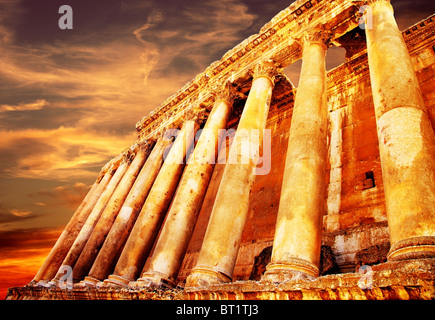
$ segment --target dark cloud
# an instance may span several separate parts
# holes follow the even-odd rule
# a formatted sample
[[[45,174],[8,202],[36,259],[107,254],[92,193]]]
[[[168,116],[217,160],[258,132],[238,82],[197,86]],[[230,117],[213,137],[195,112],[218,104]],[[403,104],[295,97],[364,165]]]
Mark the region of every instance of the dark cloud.
[[[0,147],[0,172],[6,175],[10,175],[13,171],[18,170],[27,170],[27,165],[19,162],[22,158],[31,158],[36,159],[40,158],[44,158],[41,156],[51,152],[56,151],[56,147],[40,140],[41,139],[27,137],[25,138],[18,137],[9,144],[3,147]],[[45,162],[44,160],[41,160],[37,163],[33,163],[34,166],[39,167],[43,167]]]
[[[4,254],[5,250],[11,250],[33,248],[39,249],[44,248],[52,247],[60,233],[59,228],[53,229],[49,229],[46,228],[42,229],[21,229],[4,231],[0,231],[0,246],[2,250],[0,254]]]
[[[20,222],[24,220],[27,220],[36,218],[36,216],[32,215],[30,211],[14,211],[14,209],[8,209],[7,205],[3,203],[0,203],[0,225],[5,224],[7,224],[15,222]],[[14,214],[14,212],[22,213],[24,213],[20,215]]]
[[[16,230],[20,229],[39,228],[56,228],[60,226],[65,226],[87,193],[95,178],[90,179],[83,179],[79,182],[62,182],[54,180],[26,179],[27,178],[4,179],[0,179],[0,230],[6,231],[12,229]]]
[[[400,29],[403,30],[416,23],[426,18],[431,14],[435,13],[435,1],[419,0],[391,0],[391,3],[394,9],[395,17],[397,22]]]
[[[78,183],[78,182],[71,185],[62,185],[49,190],[44,189],[36,192],[36,194],[29,194],[30,197],[38,196],[39,201],[47,202],[53,205],[64,205],[74,209],[78,207],[86,195],[90,188],[90,186],[83,183]],[[45,200],[48,198],[49,201]]]
[[[196,70],[195,69],[199,70],[199,67],[197,63],[193,60],[186,57],[180,56],[176,56],[171,62],[168,67],[168,69],[171,73],[182,74],[186,74],[191,75],[192,70]]]
[[[0,130],[12,130],[21,129],[25,127],[29,129],[55,129],[61,127],[75,127],[76,123],[86,114],[86,110],[71,107],[67,109],[53,107],[47,107],[40,110],[18,111],[11,111],[0,114]]]
[[[270,1],[258,0],[241,0],[240,2],[246,5],[249,12],[256,15],[257,18],[255,20],[250,31],[255,31],[245,36],[247,37],[254,33],[257,33],[263,25],[270,21],[273,17],[281,11],[288,7],[293,1],[279,0]]]
[[[168,5],[167,1],[157,2],[154,10],[148,13],[142,24],[133,32],[138,40],[143,43],[145,51],[148,55],[150,61],[157,56],[158,60],[150,77],[163,77],[167,75],[172,76],[177,73],[184,78],[184,74],[188,74],[191,78],[213,61],[221,58],[224,53],[241,41],[248,32],[256,18],[254,14],[248,12],[247,6],[236,0],[222,0],[194,1],[189,0]]]

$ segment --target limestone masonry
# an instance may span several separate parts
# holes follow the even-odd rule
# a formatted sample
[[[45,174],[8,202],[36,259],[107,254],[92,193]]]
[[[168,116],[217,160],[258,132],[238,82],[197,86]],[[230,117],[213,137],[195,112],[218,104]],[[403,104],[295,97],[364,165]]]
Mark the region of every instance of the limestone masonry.
[[[435,299],[435,14],[403,31],[398,30],[391,4],[386,0],[353,1],[349,0],[298,0],[279,13],[257,33],[240,43],[137,123],[138,140],[105,166],[32,281],[26,287],[9,289],[7,299],[403,299]],[[346,62],[327,73],[325,67],[325,56],[332,45],[346,49]],[[295,88],[282,69],[301,58],[300,86]]]

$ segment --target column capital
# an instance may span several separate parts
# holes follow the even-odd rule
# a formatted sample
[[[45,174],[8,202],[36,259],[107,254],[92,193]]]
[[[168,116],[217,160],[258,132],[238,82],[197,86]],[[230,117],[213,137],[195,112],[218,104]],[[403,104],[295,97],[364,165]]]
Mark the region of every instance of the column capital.
[[[276,62],[272,59],[265,59],[261,61],[254,67],[253,72],[253,78],[265,77],[269,79],[270,80],[273,85],[274,83],[275,77],[280,73],[282,72],[282,65]]]
[[[97,178],[97,182],[100,182],[104,175],[111,169],[112,165],[112,161],[110,161],[106,163],[101,170]]]
[[[300,41],[301,47],[304,48],[308,45],[314,44],[318,44],[322,45],[325,49],[326,50],[329,44],[332,35],[331,31],[325,29],[324,26],[316,26],[318,27],[308,29],[304,31],[302,36],[299,41]]]
[[[151,138],[141,142],[138,142],[136,147],[133,151],[137,152],[141,151],[147,153],[145,154],[149,154],[154,146],[156,142],[156,139],[152,138]]]
[[[184,122],[188,121],[192,121],[196,123],[194,124],[200,125],[204,118],[207,112],[206,108],[202,108],[199,106],[192,106],[192,107],[185,111],[184,120]]]
[[[122,155],[122,163],[125,163],[130,164],[133,160],[135,157],[136,153],[130,149],[128,149],[124,151]]]
[[[170,123],[164,127],[159,127],[153,132],[152,136],[148,137],[150,139],[157,141],[160,139],[164,138],[168,139],[168,136],[166,133],[171,130],[178,130],[180,129],[179,125],[178,125],[174,123]],[[173,137],[173,135],[169,135],[171,137]]]
[[[98,175],[96,179],[96,183],[100,183],[103,178],[105,175],[107,171],[107,170],[105,171],[101,171]]]
[[[194,110],[194,117],[189,121],[194,121],[195,123],[201,127],[204,123],[205,124],[209,116],[210,112],[206,107],[199,107]]]
[[[123,161],[124,157],[124,153],[129,149],[125,150],[125,151],[114,158],[107,164],[108,166],[108,172],[112,175],[114,174],[120,165]]]
[[[236,89],[229,80],[222,83],[221,83],[211,88],[211,93],[213,96],[215,100],[215,102],[219,101],[223,101],[227,103],[232,104],[235,99],[238,95],[238,91]]]

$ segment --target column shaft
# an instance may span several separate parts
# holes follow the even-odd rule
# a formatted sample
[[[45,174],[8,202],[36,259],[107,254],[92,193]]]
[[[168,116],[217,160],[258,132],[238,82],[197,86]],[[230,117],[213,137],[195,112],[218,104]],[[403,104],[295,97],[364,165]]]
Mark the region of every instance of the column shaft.
[[[73,280],[82,280],[86,274],[87,275],[94,262],[97,255],[105,239],[111,228],[113,223],[121,208],[139,173],[149,154],[149,147],[145,145],[140,147],[124,175],[116,188],[102,213],[78,259],[73,269]],[[112,261],[106,261],[106,264],[110,264]]]
[[[93,230],[96,223],[119,182],[126,171],[128,167],[128,163],[125,161],[123,161],[116,170],[112,178],[106,187],[104,191],[96,203],[91,212],[89,216],[75,240],[71,248],[62,263],[63,266],[69,266],[73,268]],[[63,273],[57,273],[52,281],[56,282],[65,274]]]
[[[160,169],[163,159],[163,151],[169,145],[170,140],[164,138],[160,138],[154,147],[146,162],[142,168],[117,217],[105,241],[89,273],[89,277],[98,280],[103,280],[107,278],[112,270],[116,263],[116,259],[129,234],[147,196]]]
[[[153,245],[163,219],[176,189],[184,167],[186,152],[192,147],[195,133],[198,127],[192,120],[184,123],[167,156],[154,183],[139,215],[124,247],[115,268],[114,274],[109,276],[110,282],[122,285],[126,285],[137,278]]]
[[[322,218],[324,210],[326,165],[327,155],[327,117],[326,94],[326,74],[325,63],[326,45],[319,38],[322,32],[306,35],[304,40],[303,61],[301,69],[300,84],[297,90],[293,112],[285,166],[271,260],[263,279],[279,282],[286,280],[294,276],[317,276],[320,256],[322,225]]]
[[[370,5],[373,20],[372,29],[366,29],[368,58],[376,118],[381,162],[391,246],[388,260],[399,260],[412,258],[435,257],[435,139],[433,130],[408,50],[394,18],[393,8],[388,1],[378,1]]]
[[[75,218],[76,214],[74,216],[68,224],[58,239],[32,282],[37,282],[41,280],[47,282],[51,280],[55,275],[69,251],[90,213],[93,207],[105,189],[113,174],[111,170],[107,170],[99,182],[94,184],[90,192],[88,193],[89,197],[82,202],[83,206],[81,206],[77,209],[76,213],[79,213],[76,221]]]
[[[164,225],[154,250],[154,254],[151,256],[148,268],[145,270],[141,280],[150,281],[158,285],[162,278],[174,285],[189,242],[212,174],[218,151],[219,133],[219,129],[226,129],[227,122],[231,109],[231,103],[225,100],[216,100],[212,111],[196,145],[193,155],[184,172],[173,200]]]
[[[214,204],[197,262],[186,282],[186,286],[192,287],[207,284],[227,282],[231,281],[234,268],[248,211],[250,190],[255,177],[253,173],[256,166],[256,158],[251,156],[249,148],[244,140],[251,130],[258,130],[260,134],[260,141],[262,141],[263,129],[265,128],[274,84],[273,79],[266,73],[259,73],[264,70],[258,70],[254,78],[250,92],[243,111],[233,143],[230,150],[229,158],[233,160],[237,159],[237,163],[227,163],[224,170],[223,176]],[[239,150],[243,151],[239,155]],[[249,143],[258,143],[250,141]]]

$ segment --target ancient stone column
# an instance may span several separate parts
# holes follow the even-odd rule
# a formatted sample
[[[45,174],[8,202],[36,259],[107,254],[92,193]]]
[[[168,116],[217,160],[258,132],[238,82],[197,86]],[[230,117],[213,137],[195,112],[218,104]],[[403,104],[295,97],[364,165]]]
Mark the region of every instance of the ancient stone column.
[[[92,232],[97,221],[121,179],[128,167],[128,161],[127,156],[123,156],[120,160],[113,164],[113,168],[110,170],[116,170],[112,178],[99,198],[92,210],[70,249],[67,255],[63,261],[61,266],[68,266],[73,268],[88,239]],[[52,281],[55,283],[65,274],[60,272],[55,275]]]
[[[98,177],[83,201],[77,209],[62,233],[56,242],[49,254],[32,281],[31,284],[37,283],[39,280],[49,281],[53,278],[63,261],[86,220],[95,204],[110,180],[113,174],[113,173],[110,169],[109,171],[110,163],[103,168]]]
[[[106,283],[126,286],[138,277],[148,256],[176,189],[185,165],[187,151],[193,147],[194,138],[198,125],[192,121],[186,121],[178,134],[167,155],[162,166],[130,234],[115,267],[114,274],[110,275]]]
[[[381,162],[391,246],[388,259],[395,260],[435,257],[435,137],[409,53],[394,18],[393,9],[389,2],[382,0],[371,4],[366,14],[368,18],[372,17],[372,28],[366,28],[368,58],[377,127]]]
[[[73,280],[82,280],[86,274],[87,275],[94,262],[99,250],[103,244],[105,239],[111,228],[113,223],[134,183],[149,154],[154,141],[149,141],[139,146],[134,157],[130,157],[131,164],[129,165],[128,169],[122,178],[102,213],[78,259],[73,269]]]
[[[105,241],[96,258],[89,273],[89,277],[85,277],[86,284],[94,284],[107,278],[117,261],[116,259],[129,234],[145,200],[159,171],[163,161],[163,152],[172,140],[162,136],[157,142],[141,170],[110,230]]]
[[[271,261],[268,265],[262,280],[271,280],[275,282],[280,282],[295,277],[318,277],[321,244],[322,224],[322,217],[324,212],[326,163],[327,159],[327,118],[326,79],[325,58],[327,47],[325,43],[328,34],[322,30],[312,30],[304,35],[302,40],[303,50],[303,59],[299,84],[296,95],[293,112],[285,165]]]
[[[230,91],[226,92],[223,98],[217,99],[214,104],[213,108],[194,150],[193,157],[191,157],[180,182],[161,232],[153,254],[147,263],[148,267],[138,281],[138,285],[159,285],[162,280],[174,286],[180,268],[196,222],[213,170],[219,148],[219,135],[226,132],[226,127],[232,104],[229,100]],[[233,87],[229,83],[228,91]]]
[[[229,155],[229,161],[226,165],[217,195],[214,204],[206,232],[196,265],[192,270],[186,281],[186,286],[193,287],[216,283],[231,282],[234,268],[248,211],[250,190],[254,180],[254,172],[259,154],[251,155],[251,147],[262,140],[263,132],[265,128],[274,85],[274,76],[278,70],[276,66],[271,60],[260,64],[256,69],[250,92],[239,123]],[[254,130],[258,130],[260,141],[250,141],[245,139]]]

